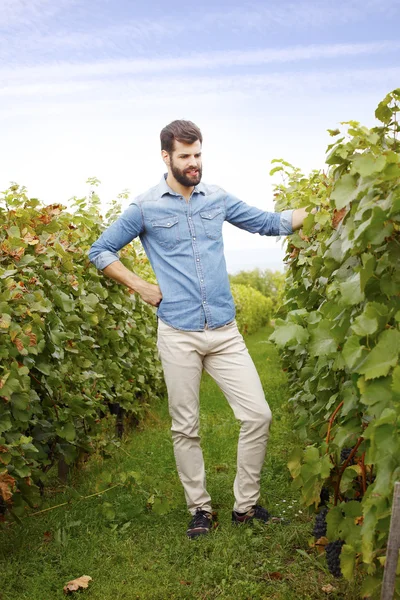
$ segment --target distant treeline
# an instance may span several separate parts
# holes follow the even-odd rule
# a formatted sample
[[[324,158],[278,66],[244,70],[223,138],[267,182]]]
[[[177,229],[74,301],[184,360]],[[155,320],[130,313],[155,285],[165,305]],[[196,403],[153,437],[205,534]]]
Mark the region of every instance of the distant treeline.
[[[275,312],[281,304],[283,297],[285,278],[285,274],[278,271],[272,271],[268,269],[263,269],[256,268],[249,271],[241,271],[234,275],[229,276],[231,284],[239,284],[249,286],[257,290],[266,297],[271,299],[273,304],[273,311]]]

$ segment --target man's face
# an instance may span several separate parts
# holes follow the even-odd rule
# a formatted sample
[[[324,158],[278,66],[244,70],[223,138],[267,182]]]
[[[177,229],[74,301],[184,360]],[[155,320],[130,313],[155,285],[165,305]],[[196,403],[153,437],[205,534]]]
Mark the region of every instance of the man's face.
[[[201,182],[202,174],[201,143],[198,140],[192,144],[186,144],[175,140],[174,150],[171,155],[167,155],[169,158],[169,166],[174,177],[180,184],[187,187],[191,187],[196,185]]]

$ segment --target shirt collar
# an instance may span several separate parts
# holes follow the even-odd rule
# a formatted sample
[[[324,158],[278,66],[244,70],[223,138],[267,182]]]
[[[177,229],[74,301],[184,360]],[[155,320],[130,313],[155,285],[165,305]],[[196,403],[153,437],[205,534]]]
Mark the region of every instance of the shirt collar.
[[[162,197],[166,194],[174,195],[175,196],[179,196],[179,194],[171,189],[168,185],[166,181],[167,175],[169,174],[165,173],[161,179],[159,186],[160,196]],[[205,195],[205,190],[204,185],[201,181],[196,187],[195,185],[193,192],[198,193],[202,193],[200,194]]]

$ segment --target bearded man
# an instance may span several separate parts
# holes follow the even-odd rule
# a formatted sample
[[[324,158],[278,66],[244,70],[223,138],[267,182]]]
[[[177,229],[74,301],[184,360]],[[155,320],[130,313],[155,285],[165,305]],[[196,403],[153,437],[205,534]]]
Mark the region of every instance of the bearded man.
[[[266,523],[271,517],[267,510],[259,505],[261,469],[263,465],[271,420],[271,414],[258,374],[235,321],[235,311],[223,250],[222,227],[225,221],[254,234],[278,236],[290,234],[301,227],[307,214],[305,209],[287,210],[280,213],[267,212],[247,204],[216,185],[202,183],[202,133],[192,121],[176,120],[161,130],[161,152],[167,171],[158,184],[135,199],[118,219],[106,229],[90,249],[89,258],[99,270],[140,295],[145,302],[157,307],[158,325],[157,345],[167,387],[173,444],[178,474],[183,486],[188,508],[192,516],[187,531],[187,537],[192,538],[207,534],[212,526],[212,510],[211,499],[206,489],[204,464],[199,435],[199,388],[203,368],[216,381],[241,424],[238,444],[236,477],[234,483],[233,524],[258,520]],[[126,268],[119,260],[118,251],[139,236],[157,278],[158,286],[148,283]]]

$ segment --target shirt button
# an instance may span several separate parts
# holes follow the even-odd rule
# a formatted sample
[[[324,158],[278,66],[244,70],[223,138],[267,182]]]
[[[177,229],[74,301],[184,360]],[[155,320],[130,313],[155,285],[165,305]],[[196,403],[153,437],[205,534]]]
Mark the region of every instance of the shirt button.
[[[189,220],[192,220],[191,216],[190,218],[189,216]]]
[[[206,304],[206,301],[204,299],[203,304]]]
[[[193,240],[196,240],[195,236],[194,238],[193,236]]]
[[[195,260],[198,262],[201,260],[198,258]]]
[[[170,226],[170,222],[168,222],[167,225]]]
[[[202,284],[204,280],[203,279],[199,280],[201,281]]]

